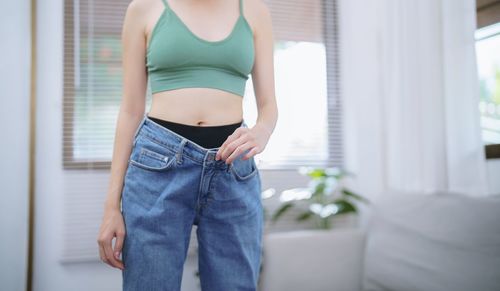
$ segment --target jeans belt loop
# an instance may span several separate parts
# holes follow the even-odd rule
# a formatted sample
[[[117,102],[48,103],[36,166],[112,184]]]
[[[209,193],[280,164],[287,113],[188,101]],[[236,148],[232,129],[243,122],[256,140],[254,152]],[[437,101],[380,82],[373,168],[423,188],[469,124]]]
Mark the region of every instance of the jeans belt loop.
[[[187,143],[187,139],[183,137],[180,143],[179,148],[176,154],[177,158],[176,157],[177,163],[177,164],[181,164],[182,162],[182,157],[183,149],[186,143]]]

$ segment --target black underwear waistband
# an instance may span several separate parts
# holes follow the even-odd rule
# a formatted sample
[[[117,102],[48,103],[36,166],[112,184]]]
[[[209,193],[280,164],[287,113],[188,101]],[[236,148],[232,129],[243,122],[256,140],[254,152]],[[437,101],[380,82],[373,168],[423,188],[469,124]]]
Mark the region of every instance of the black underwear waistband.
[[[239,122],[235,123],[222,125],[212,126],[198,126],[179,123],[174,122],[153,117],[147,115],[147,119],[148,118],[164,127],[169,129],[178,134],[207,149],[211,148],[220,147],[224,142],[227,138],[230,135],[239,127],[242,125],[243,120]]]

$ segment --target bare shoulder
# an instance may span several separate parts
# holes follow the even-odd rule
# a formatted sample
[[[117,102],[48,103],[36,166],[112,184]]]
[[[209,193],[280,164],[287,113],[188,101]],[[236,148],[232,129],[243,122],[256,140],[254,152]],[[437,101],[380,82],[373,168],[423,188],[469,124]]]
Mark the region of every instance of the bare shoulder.
[[[272,20],[270,8],[263,0],[245,0],[241,3],[243,3],[243,10],[244,15],[247,19],[254,33],[254,34],[258,34],[261,30],[272,30]]]
[[[148,24],[147,20],[153,11],[158,8],[158,4],[162,5],[161,0],[133,0],[128,3],[126,14],[126,21],[133,23],[139,27],[145,28]]]
[[[123,29],[124,36],[128,36],[129,34],[133,34],[141,37],[142,41],[134,38],[134,41],[138,41],[145,45],[149,37],[152,28],[156,20],[163,9],[164,4],[163,4],[162,0],[133,0],[129,2],[126,13],[124,23],[124,31]]]
[[[147,13],[148,3],[152,1],[150,0],[134,0],[130,1],[127,7],[127,11],[126,12],[128,15],[139,16],[143,15],[146,11]]]

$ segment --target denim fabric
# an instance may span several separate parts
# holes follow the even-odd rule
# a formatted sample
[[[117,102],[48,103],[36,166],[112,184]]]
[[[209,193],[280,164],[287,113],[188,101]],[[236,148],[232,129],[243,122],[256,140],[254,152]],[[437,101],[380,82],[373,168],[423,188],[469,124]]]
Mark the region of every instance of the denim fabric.
[[[261,260],[263,217],[263,209],[261,199],[261,178],[254,159],[242,160],[242,153],[229,166],[222,160],[215,161],[216,148],[207,149],[160,125],[145,115],[135,133],[132,151],[127,166],[122,194],[122,210],[126,231],[122,254],[125,268],[122,272],[123,290],[132,291],[180,291],[183,268],[186,257],[192,226],[197,225],[196,233],[198,241],[198,266],[202,291],[220,291],[257,290]],[[243,120],[242,126],[248,127]]]

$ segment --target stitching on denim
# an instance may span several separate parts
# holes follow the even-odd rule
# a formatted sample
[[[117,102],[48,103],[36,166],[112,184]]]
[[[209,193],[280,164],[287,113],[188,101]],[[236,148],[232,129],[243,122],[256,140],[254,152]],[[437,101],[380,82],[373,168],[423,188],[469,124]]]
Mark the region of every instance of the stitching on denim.
[[[168,155],[162,154],[144,147],[142,147],[141,150],[141,156],[148,156],[155,159],[160,160],[165,160],[165,158],[170,158]]]
[[[184,146],[185,145],[187,141],[186,139],[182,139],[177,152],[177,163],[180,164],[182,163],[183,152]]]
[[[161,146],[165,147],[175,152],[177,152],[176,148],[170,145],[165,143],[149,133],[145,132],[142,132],[141,135],[145,138],[149,139],[151,141],[156,143]],[[184,152],[184,156],[187,157],[194,162],[198,164],[202,164],[202,161],[199,160],[193,157],[188,153],[190,152]]]
[[[144,169],[152,171],[164,171],[170,169],[172,166],[172,162],[169,162],[164,165],[166,166],[156,167],[149,166],[143,163],[142,161],[140,162],[134,160],[130,160],[130,165],[131,165]]]
[[[210,183],[209,186],[208,192],[206,196],[206,205],[208,205],[210,200],[211,201],[214,200],[213,193],[215,192],[214,189],[214,188],[217,183],[216,179],[219,174],[219,172],[215,170],[209,182]]]
[[[241,176],[233,166],[232,162],[230,166],[229,168],[236,177],[238,180],[243,181],[250,179],[258,173],[258,169],[256,165],[252,159],[251,162],[252,172],[244,176]],[[248,161],[247,159],[246,161]]]
[[[142,132],[138,138],[138,140],[141,138],[145,139],[154,143],[160,146],[165,150],[169,152],[169,154],[175,155],[176,151],[175,147],[171,146],[167,144],[162,143],[160,140],[154,138],[156,137],[149,135],[146,133]]]

